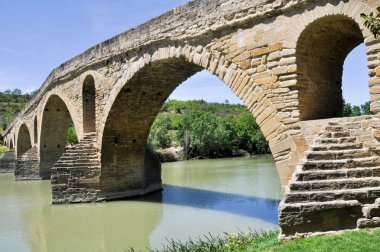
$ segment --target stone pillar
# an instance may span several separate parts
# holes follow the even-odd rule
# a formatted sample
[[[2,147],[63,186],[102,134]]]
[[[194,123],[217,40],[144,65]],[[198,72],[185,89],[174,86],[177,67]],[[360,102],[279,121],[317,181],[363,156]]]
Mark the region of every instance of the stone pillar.
[[[1,156],[0,161],[0,173],[10,173],[14,171],[15,169],[16,164],[15,151],[14,149],[13,149],[6,152]]]
[[[34,180],[41,179],[40,174],[40,165],[39,156],[38,152],[37,147],[32,147],[30,149],[17,159],[15,171],[15,179],[16,181],[27,180]]]

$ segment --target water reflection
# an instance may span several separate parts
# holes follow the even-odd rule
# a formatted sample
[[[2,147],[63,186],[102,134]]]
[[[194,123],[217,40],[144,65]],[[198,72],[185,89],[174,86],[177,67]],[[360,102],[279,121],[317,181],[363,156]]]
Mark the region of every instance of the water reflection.
[[[0,175],[0,251],[58,251],[124,251],[131,246],[140,249],[151,247],[160,247],[169,237],[183,240],[209,233],[216,235],[226,232],[235,232],[239,230],[258,229],[272,229],[277,227],[277,204],[282,195],[273,159],[265,157],[195,161],[164,164],[163,171],[164,188],[163,192],[150,195],[144,198],[93,204],[61,205],[51,205],[51,190],[49,181],[14,182],[12,175]]]

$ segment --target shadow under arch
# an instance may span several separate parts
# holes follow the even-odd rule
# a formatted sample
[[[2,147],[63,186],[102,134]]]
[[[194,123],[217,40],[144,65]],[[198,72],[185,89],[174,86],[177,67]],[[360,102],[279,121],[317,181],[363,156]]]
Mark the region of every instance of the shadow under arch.
[[[340,15],[332,15],[317,19],[308,25],[301,34],[297,42],[296,53],[297,75],[297,88],[299,92],[299,98],[300,120],[308,120],[341,117],[343,113],[342,78],[344,61],[349,53],[357,46],[365,41],[361,29],[356,21],[346,16]]]
[[[112,199],[145,194],[161,188],[161,173],[159,161],[154,158],[147,150],[147,141],[152,124],[164,103],[172,92],[184,81],[205,68],[189,61],[183,56],[163,59],[148,64],[136,72],[130,80],[126,82],[117,95],[108,114],[103,131],[101,142],[101,164],[100,187],[102,195],[105,199]]]
[[[51,169],[65,151],[66,144],[67,134],[68,129],[73,122],[72,118],[68,109],[64,101],[57,95],[53,94],[48,99],[44,107],[43,112],[41,124],[40,141],[39,145],[40,155],[40,177],[43,179],[50,179]]]
[[[31,138],[29,130],[26,124],[24,123],[20,126],[17,137],[16,152],[16,156],[19,157],[21,156],[31,148],[32,146]]]

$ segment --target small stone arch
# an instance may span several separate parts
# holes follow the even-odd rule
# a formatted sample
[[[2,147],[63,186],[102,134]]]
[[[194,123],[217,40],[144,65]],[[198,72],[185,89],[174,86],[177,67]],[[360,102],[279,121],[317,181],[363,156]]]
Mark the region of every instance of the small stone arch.
[[[14,145],[12,139],[10,139],[9,144],[9,148],[11,151],[14,147]]]
[[[34,117],[34,122],[33,126],[34,130],[34,144],[37,144],[38,142],[38,125],[37,116]]]
[[[17,146],[16,152],[16,156],[19,157],[21,156],[31,148],[32,146],[31,138],[29,130],[25,123],[24,123],[20,126],[17,137],[17,141],[16,148]]]
[[[319,18],[307,25],[298,38],[296,50],[297,78],[297,85],[299,100],[300,120],[306,120],[321,119],[326,118],[341,117],[343,113],[342,81],[343,67],[344,60],[352,49],[364,42],[364,38],[361,29],[356,21],[347,16],[341,15],[331,15]]]
[[[95,102],[96,98],[96,92],[95,81],[92,75],[87,75],[84,80],[83,83],[82,95],[83,113],[83,133],[95,132],[96,128],[96,117],[95,110],[96,106]]]
[[[51,174],[51,169],[65,151],[66,144],[67,134],[68,129],[73,122],[72,117],[66,104],[61,97],[55,94],[51,94],[47,100],[43,108],[41,124],[40,139],[39,143],[40,157],[40,177],[43,179],[49,179]]]

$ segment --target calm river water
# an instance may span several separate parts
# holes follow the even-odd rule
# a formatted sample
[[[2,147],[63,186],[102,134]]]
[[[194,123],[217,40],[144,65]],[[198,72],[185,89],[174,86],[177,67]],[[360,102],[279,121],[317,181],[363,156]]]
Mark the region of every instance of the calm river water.
[[[228,232],[246,231],[250,228],[256,230],[267,230],[277,228],[277,209],[281,194],[279,179],[271,156],[263,155],[253,157],[179,162],[163,164],[163,172],[164,191],[144,198],[93,204],[63,205],[50,205],[50,181],[14,182],[11,174],[0,174],[0,251],[39,251],[71,251],[124,251],[131,246],[141,250],[148,247],[159,248],[169,238],[185,240],[209,233],[216,235]]]

